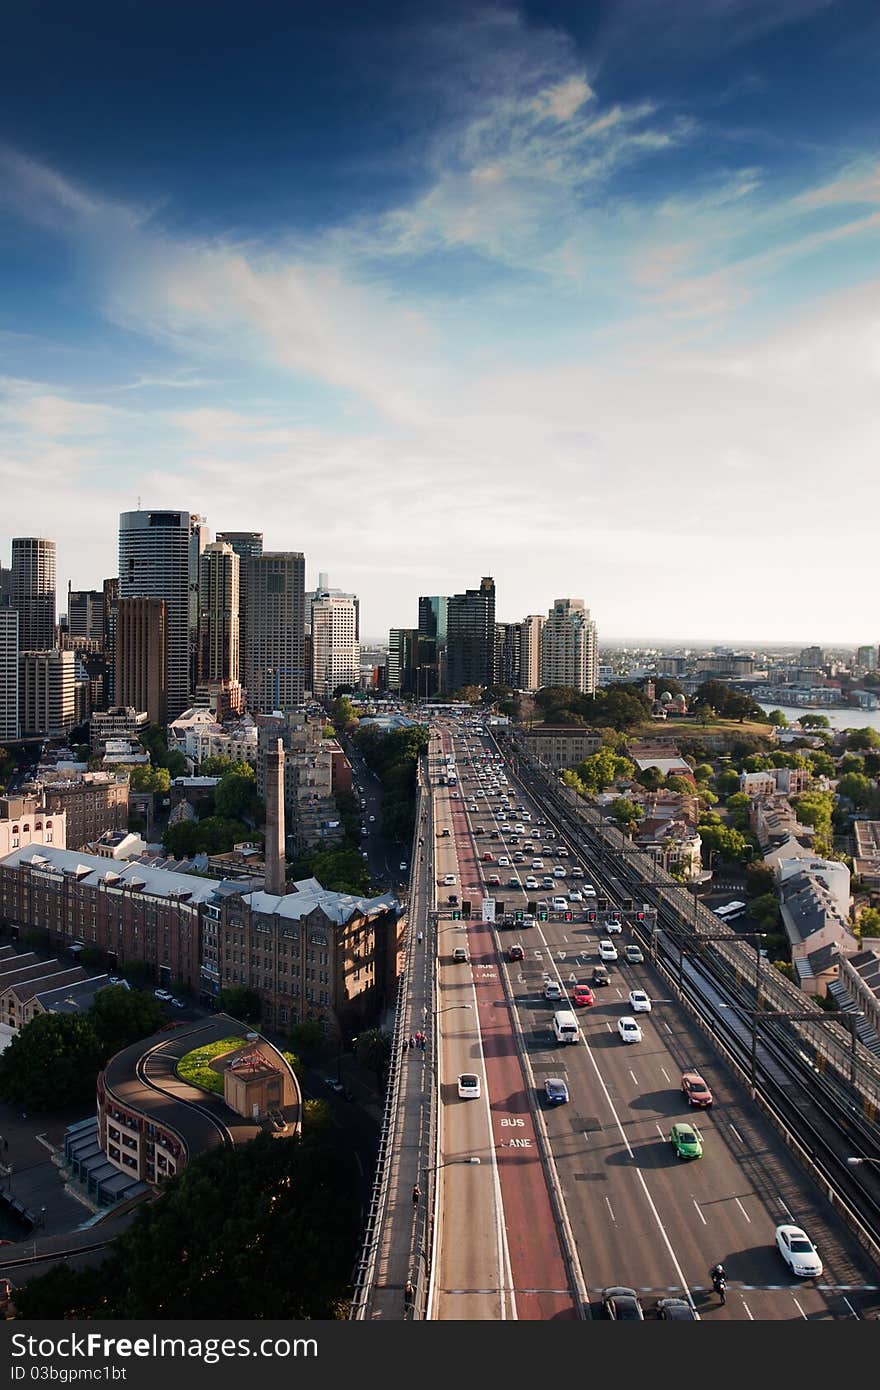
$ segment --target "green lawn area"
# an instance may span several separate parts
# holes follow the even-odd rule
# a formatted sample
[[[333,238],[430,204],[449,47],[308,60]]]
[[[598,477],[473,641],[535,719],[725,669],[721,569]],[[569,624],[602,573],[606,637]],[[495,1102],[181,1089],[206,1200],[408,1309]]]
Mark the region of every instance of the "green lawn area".
[[[217,1057],[233,1051],[245,1045],[246,1041],[245,1037],[233,1035],[209,1045],[195,1049],[180,1059],[177,1068],[178,1075],[186,1081],[203,1089],[222,1095],[224,1090],[222,1073],[215,1070],[210,1066],[211,1061]]]
[[[765,738],[769,740],[773,739],[773,727],[766,723],[746,720],[741,723],[737,720],[717,719],[705,725],[696,719],[684,718],[683,719],[649,720],[630,733],[630,737],[636,736],[648,738],[662,734],[685,735],[694,739],[715,735],[726,735],[735,737],[754,736]]]

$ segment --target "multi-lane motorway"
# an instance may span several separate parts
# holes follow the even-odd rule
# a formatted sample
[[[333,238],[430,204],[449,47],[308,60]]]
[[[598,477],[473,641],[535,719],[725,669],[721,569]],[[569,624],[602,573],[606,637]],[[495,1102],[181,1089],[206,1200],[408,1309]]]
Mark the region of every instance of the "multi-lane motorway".
[[[602,894],[601,871],[544,816],[501,764],[492,740],[449,724],[432,740],[431,773],[435,802],[440,1120],[437,1165],[439,1230],[428,1316],[440,1318],[540,1318],[600,1315],[602,1288],[619,1284],[637,1289],[648,1317],[658,1298],[676,1294],[689,1300],[702,1320],[874,1318],[880,1311],[880,1275],[704,1037],[674,1002],[650,964],[626,964],[627,927],[615,940],[620,958],[593,1006],[575,1009],[583,1035],[576,1046],[556,1045],[550,1025],[555,1007],[542,996],[548,977],[569,996],[574,982],[589,982],[598,954],[599,930],[576,903],[570,923],[557,913],[530,926],[506,928],[479,920],[481,899],[494,891],[509,911],[552,892],[508,886],[512,875],[524,883],[534,856],[568,871],[555,887],[572,888],[571,868],[577,863]],[[790,1275],[773,1242],[777,1224],[803,1225],[820,1252],[825,1271],[816,1281]],[[616,1030],[633,987],[647,991],[653,1010],[639,1016],[642,1042],[625,1045]],[[715,1096],[711,1111],[690,1112],[680,1090],[681,1074],[692,1067],[703,1073]],[[703,1158],[686,1161],[676,1158],[668,1134],[677,1120],[696,1124],[703,1141]],[[548,1075],[567,1082],[569,1102],[548,1109],[542,1095]],[[709,1268],[720,1260],[727,1271],[728,1295],[723,1307],[710,1289]],[[459,1098],[456,1077],[466,1070],[481,1076],[480,1099]],[[455,756],[459,780],[455,788],[439,787],[439,772],[448,752]],[[473,904],[471,922],[454,920],[450,893]],[[508,800],[532,817],[518,837],[512,832],[524,813],[504,815]],[[536,845],[520,865],[512,862],[525,841]],[[513,942],[525,948],[522,962],[507,959]],[[467,948],[467,961],[453,960],[456,945]],[[504,885],[493,890],[485,881],[494,872]],[[567,842],[570,858],[551,852]]]

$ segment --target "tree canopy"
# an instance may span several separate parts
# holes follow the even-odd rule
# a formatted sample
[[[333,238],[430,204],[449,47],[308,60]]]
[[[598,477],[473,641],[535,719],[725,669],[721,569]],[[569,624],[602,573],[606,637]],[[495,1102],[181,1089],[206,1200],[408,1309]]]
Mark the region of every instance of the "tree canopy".
[[[252,1319],[333,1319],[345,1316],[347,1287],[359,1237],[358,1205],[350,1161],[341,1150],[332,1128],[319,1125],[306,1129],[301,1139],[276,1139],[263,1134],[247,1145],[218,1147],[193,1159],[179,1175],[169,1181],[158,1199],[140,1208],[131,1227],[114,1240],[109,1257],[99,1266],[76,1273],[63,1264],[16,1291],[16,1305],[21,1318]]]
[[[171,775],[168,769],[163,767],[156,767],[146,764],[121,765],[119,771],[128,773],[130,790],[137,792],[151,792],[155,794],[164,794],[170,790]]]
[[[725,683],[716,679],[710,679],[700,685],[692,698],[691,709],[698,712],[702,709],[711,709],[721,718],[738,720],[742,722],[747,719],[767,723],[767,716],[756,701]]]
[[[605,747],[584,759],[574,771],[586,793],[600,792],[622,779],[631,779],[635,772],[634,764],[626,758],[616,753],[610,748]]]
[[[155,1032],[164,1021],[163,1008],[151,992],[128,989],[120,985],[106,987],[98,992],[89,1011],[89,1015],[99,1046],[102,1057],[105,1061],[128,1045]]]
[[[12,1104],[37,1111],[52,1110],[83,1102],[94,1100],[96,1076],[102,1060],[100,1044],[91,1020],[87,1015],[49,1013],[37,1015],[20,1029],[0,1056],[0,1097]]]
[[[231,985],[221,989],[218,998],[218,1005],[221,1011],[242,1022],[252,1024],[259,1023],[262,1012],[261,998],[258,992],[246,986]]]
[[[851,750],[871,750],[880,748],[880,733],[872,727],[868,726],[863,728],[847,730],[847,748]]]

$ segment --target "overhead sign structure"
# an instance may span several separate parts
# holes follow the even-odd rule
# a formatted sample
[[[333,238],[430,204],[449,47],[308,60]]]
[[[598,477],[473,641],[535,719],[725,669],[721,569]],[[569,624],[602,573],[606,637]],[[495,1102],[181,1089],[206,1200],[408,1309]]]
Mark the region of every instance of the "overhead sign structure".
[[[482,903],[482,919],[484,922],[495,923],[496,903],[494,898],[483,898]]]

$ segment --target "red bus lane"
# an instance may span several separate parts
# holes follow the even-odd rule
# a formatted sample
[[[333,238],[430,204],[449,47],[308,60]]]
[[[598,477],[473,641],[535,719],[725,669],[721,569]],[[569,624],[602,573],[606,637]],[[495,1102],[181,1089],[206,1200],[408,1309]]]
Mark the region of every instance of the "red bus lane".
[[[494,1137],[517,1314],[520,1319],[546,1320],[579,1316],[570,1285],[527,1094],[523,1068],[501,976],[492,928],[480,919],[483,892],[475,847],[468,826],[462,800],[451,801],[462,898],[471,900],[472,912],[469,929],[470,951]]]

